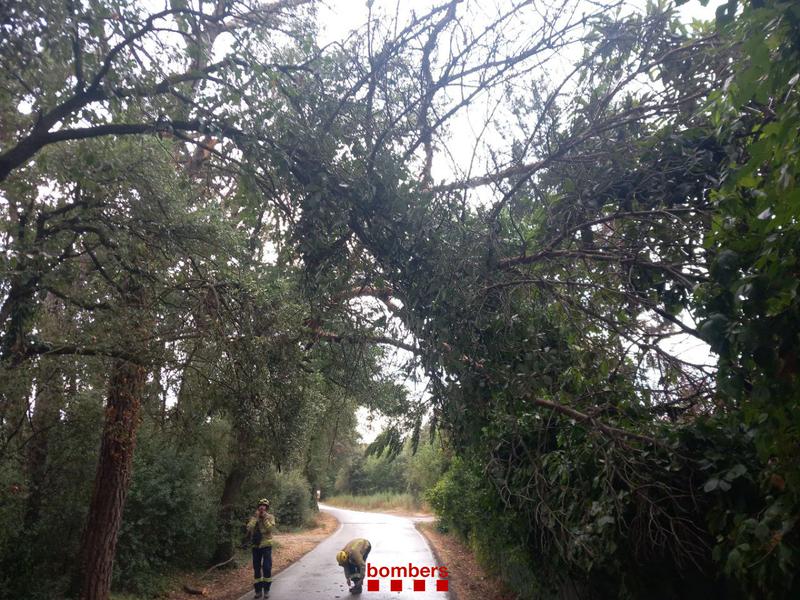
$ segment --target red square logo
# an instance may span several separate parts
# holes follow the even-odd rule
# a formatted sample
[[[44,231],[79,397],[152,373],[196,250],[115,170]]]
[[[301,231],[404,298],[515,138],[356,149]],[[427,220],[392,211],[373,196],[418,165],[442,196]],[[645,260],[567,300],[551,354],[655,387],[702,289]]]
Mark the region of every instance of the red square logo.
[[[393,592],[398,592],[402,591],[402,580],[396,579],[394,579],[390,581],[390,590]]]
[[[379,580],[374,579],[372,580],[368,580],[367,583],[367,591],[379,591]]]
[[[449,591],[449,580],[445,579],[440,579],[436,581],[436,591],[439,592],[445,592]]]
[[[414,580],[413,585],[413,591],[417,592],[418,591],[425,591],[426,588],[426,584],[425,580]]]

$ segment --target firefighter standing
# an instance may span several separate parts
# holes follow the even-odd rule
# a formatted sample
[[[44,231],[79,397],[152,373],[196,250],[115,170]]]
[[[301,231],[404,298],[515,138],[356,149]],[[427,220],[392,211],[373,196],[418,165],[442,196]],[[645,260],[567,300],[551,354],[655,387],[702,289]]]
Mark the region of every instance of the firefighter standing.
[[[272,566],[272,531],[275,526],[275,517],[268,512],[269,502],[266,498],[259,500],[256,513],[249,521],[247,525],[247,533],[251,543],[254,573],[254,598],[264,598],[268,598],[272,580],[271,574]]]
[[[363,538],[356,538],[348,543],[342,550],[337,553],[336,558],[339,565],[343,567],[348,586],[353,580],[353,586],[349,588],[351,593],[361,593],[362,587],[366,572],[366,560],[371,549],[371,545],[369,541]]]

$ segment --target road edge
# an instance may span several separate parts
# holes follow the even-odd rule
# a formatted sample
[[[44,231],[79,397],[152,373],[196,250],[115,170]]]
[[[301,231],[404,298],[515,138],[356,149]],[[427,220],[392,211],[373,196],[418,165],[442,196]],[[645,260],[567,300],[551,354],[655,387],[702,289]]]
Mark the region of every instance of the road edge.
[[[423,523],[427,524],[427,521],[414,521],[414,527],[418,534],[424,539],[426,544],[429,548],[435,559],[437,564],[446,566],[439,551],[428,537],[420,526]],[[448,593],[449,600],[458,600],[458,594],[453,586],[449,586]],[[449,566],[448,567],[448,581],[450,578]]]

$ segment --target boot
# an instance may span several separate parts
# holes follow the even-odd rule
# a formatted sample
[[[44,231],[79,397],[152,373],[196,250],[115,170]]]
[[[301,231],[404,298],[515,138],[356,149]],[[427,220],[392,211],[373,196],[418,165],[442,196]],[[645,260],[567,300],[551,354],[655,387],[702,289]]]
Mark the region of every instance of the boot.
[[[262,597],[262,591],[260,588],[256,588],[255,591],[253,598],[256,599],[261,599]]]

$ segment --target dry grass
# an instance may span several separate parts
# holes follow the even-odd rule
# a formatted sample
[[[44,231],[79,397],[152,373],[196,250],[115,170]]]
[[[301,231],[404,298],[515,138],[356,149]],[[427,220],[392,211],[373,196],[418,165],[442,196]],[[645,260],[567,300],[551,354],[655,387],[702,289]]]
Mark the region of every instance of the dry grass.
[[[414,499],[411,494],[403,493],[384,492],[370,495],[339,495],[326,498],[322,502],[338,507],[357,510],[398,513],[405,514],[428,513],[427,507],[422,503]]]

